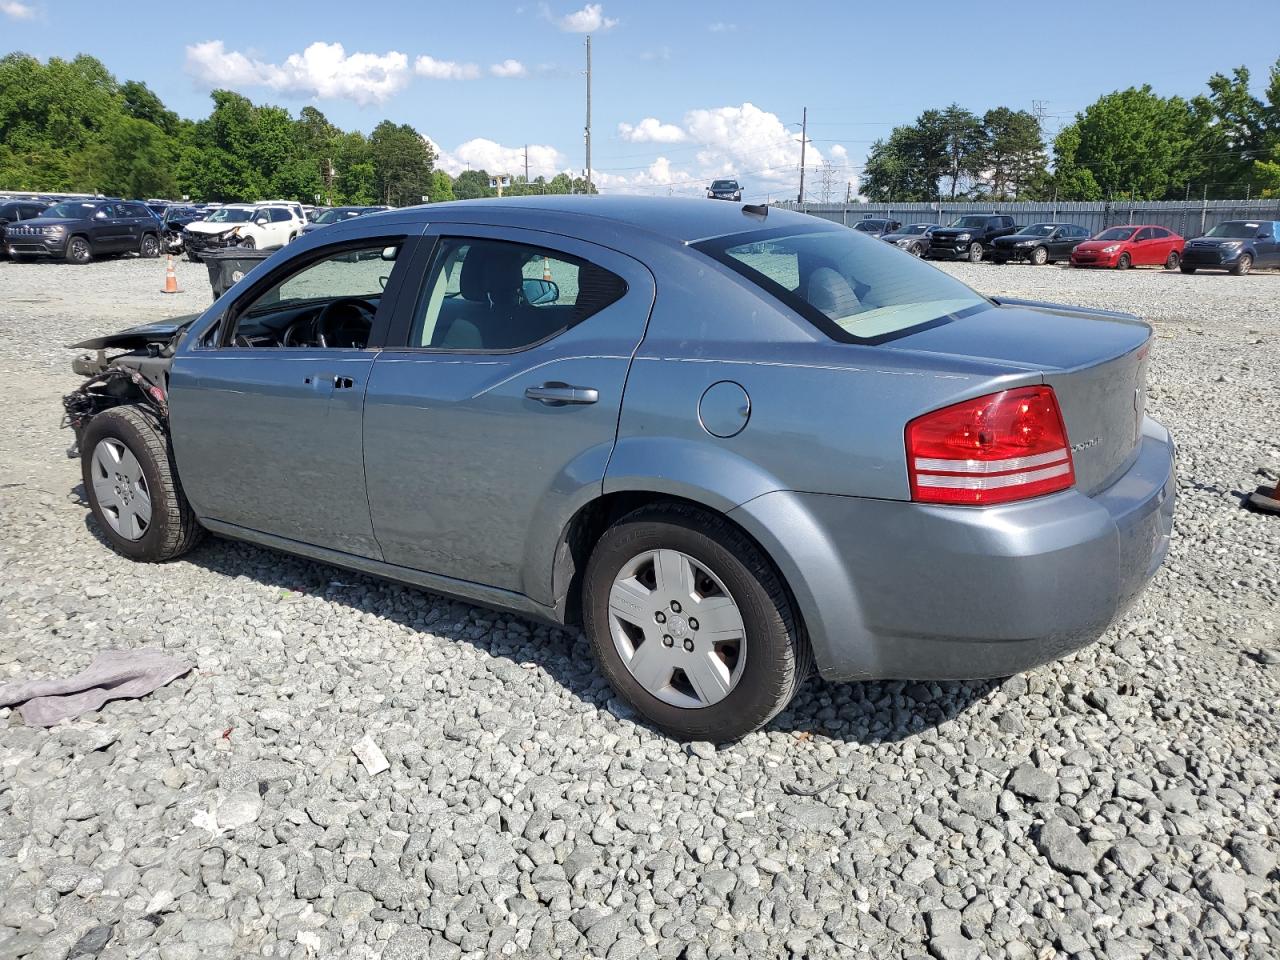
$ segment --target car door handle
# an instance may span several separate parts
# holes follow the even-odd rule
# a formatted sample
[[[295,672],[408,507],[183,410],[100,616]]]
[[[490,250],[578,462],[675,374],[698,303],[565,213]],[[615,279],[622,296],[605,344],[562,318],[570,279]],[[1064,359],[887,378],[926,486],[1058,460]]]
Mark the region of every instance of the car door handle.
[[[560,382],[550,382],[530,387],[525,390],[526,397],[551,406],[557,406],[573,404],[592,404],[597,402],[599,398],[598,390],[590,387],[575,386]]]

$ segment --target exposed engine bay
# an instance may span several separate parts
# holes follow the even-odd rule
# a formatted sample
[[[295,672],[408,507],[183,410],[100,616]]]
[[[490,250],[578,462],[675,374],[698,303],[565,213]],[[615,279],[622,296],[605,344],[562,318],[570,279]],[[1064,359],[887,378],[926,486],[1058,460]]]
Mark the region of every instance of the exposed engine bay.
[[[74,344],[74,348],[95,351],[80,355],[73,362],[73,371],[88,378],[73,392],[62,397],[65,412],[63,424],[75,430],[76,442],[68,449],[68,457],[79,456],[79,438],[84,426],[97,414],[112,407],[124,404],[140,405],[152,411],[163,424],[168,420],[168,378],[174,350],[187,328],[199,315],[194,314],[165,321],[133,327],[119,333]],[[114,349],[122,352],[109,354]]]

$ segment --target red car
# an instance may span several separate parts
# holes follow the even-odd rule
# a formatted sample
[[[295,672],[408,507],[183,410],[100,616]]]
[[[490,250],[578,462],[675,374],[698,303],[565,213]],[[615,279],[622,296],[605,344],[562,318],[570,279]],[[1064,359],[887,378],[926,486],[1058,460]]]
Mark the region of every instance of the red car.
[[[1185,240],[1162,226],[1150,225],[1126,225],[1108,228],[1092,239],[1079,244],[1072,250],[1071,261],[1072,267],[1112,267],[1123,270],[1133,266],[1159,265],[1171,270],[1179,268]]]

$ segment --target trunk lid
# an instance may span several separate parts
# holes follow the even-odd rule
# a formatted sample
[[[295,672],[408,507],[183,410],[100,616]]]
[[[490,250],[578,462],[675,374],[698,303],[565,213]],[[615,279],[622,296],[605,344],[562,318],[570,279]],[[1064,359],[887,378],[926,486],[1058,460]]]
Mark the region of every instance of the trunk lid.
[[[1082,310],[1032,302],[1007,300],[994,308],[955,322],[913,332],[892,341],[887,347],[984,360],[1040,375],[1042,382],[1054,388],[1071,444],[1078,489],[1089,495],[1105,488],[1130,466],[1137,452],[1145,410],[1147,369],[1151,328],[1133,316],[1105,311]]]

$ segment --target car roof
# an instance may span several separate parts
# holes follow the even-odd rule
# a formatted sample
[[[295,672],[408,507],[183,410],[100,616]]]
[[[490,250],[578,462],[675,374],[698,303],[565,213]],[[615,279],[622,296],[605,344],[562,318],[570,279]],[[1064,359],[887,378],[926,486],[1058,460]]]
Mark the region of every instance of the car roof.
[[[486,223],[490,216],[543,214],[573,218],[579,217],[627,226],[684,243],[703,239],[778,226],[794,226],[799,229],[844,229],[837,224],[804,214],[775,207],[716,203],[703,199],[617,195],[543,195],[455,201],[411,207],[370,215],[374,218],[412,214],[414,220]],[[760,210],[768,210],[762,218]]]

